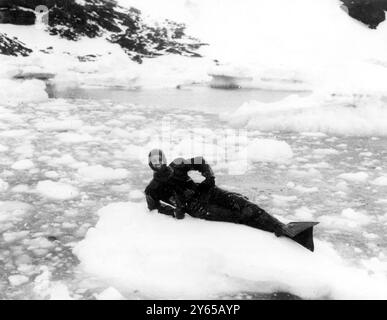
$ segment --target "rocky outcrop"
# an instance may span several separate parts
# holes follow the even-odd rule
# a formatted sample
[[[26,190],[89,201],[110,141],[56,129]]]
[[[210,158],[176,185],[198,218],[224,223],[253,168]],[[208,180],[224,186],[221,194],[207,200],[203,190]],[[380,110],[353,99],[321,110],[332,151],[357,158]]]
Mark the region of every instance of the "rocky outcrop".
[[[25,45],[16,38],[11,38],[6,35],[8,34],[0,33],[0,54],[15,56],[28,56],[32,51],[33,50],[27,48]]]
[[[385,11],[387,11],[387,0],[341,0],[348,9],[348,13],[351,17],[360,21],[369,27],[369,28],[376,29],[381,22],[385,21],[386,18]]]
[[[29,25],[35,23],[35,8],[40,5],[46,6],[49,10],[46,30],[52,35],[59,36],[69,40],[77,41],[82,37],[105,37],[107,41],[119,44],[132,59],[139,62],[145,57],[153,57],[169,53],[195,57],[200,55],[196,52],[203,44],[198,40],[185,34],[185,25],[166,20],[151,26],[145,23],[142,19],[141,12],[134,8],[125,8],[118,6],[115,0],[83,0],[82,2],[74,0],[0,0],[0,23],[8,23]]]
[[[35,22],[36,17],[34,12],[32,11],[22,10],[24,9],[13,7],[0,7],[0,23],[8,23],[18,25],[33,25]]]

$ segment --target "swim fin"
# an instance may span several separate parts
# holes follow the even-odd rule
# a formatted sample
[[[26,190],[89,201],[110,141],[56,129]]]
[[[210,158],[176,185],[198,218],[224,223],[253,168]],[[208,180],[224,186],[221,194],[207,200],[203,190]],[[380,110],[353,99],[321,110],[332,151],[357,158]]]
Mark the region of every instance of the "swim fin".
[[[285,235],[298,243],[313,252],[314,250],[313,231],[313,227],[319,223],[320,222],[292,222],[288,224],[287,224],[284,229],[284,235]]]

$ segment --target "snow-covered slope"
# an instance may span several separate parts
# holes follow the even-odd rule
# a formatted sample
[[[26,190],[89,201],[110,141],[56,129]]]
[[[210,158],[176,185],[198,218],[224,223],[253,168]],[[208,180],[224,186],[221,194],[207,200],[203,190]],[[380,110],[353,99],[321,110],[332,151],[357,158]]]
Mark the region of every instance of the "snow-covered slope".
[[[3,103],[19,103],[31,99],[31,92],[24,97],[16,82],[8,82],[13,78],[32,78],[37,75],[41,77],[55,77],[52,81],[57,89],[84,86],[101,86],[127,88],[133,88],[159,86],[175,87],[179,84],[196,80],[207,80],[207,70],[211,62],[207,59],[200,59],[197,50],[202,44],[196,39],[186,35],[184,24],[162,19],[143,21],[141,12],[129,6],[125,7],[118,6],[115,1],[106,0],[66,1],[9,1],[5,0],[0,3],[0,62],[2,66],[0,73]],[[49,8],[48,16],[35,13],[34,7],[44,4]],[[46,93],[42,91],[36,94],[41,99]]]
[[[68,7],[54,6],[50,10],[47,30],[10,24],[0,25],[2,33],[7,33],[9,38],[16,36],[25,47],[33,50],[32,59],[17,60],[25,64],[38,65],[43,69],[57,69],[58,82],[91,85],[107,85],[131,87],[154,85],[162,80],[164,86],[174,86],[181,82],[210,81],[209,75],[240,77],[250,79],[241,86],[266,89],[315,90],[333,92],[349,92],[384,93],[387,79],[387,59],[384,54],[387,50],[387,24],[381,23],[375,31],[349,16],[339,0],[293,0],[246,0],[242,2],[227,0],[120,0],[118,7],[114,1],[88,0],[81,2],[70,1]],[[140,68],[127,61],[127,56],[143,64]],[[191,57],[203,56],[205,58],[181,59],[181,55]],[[145,59],[162,55],[161,59]],[[29,8],[37,3],[30,1]],[[141,13],[131,7],[142,9]],[[201,46],[202,42],[210,45]]]
[[[223,66],[210,71],[220,74],[240,74],[253,76],[252,87],[260,87],[281,88],[285,82],[286,88],[308,89],[322,88],[334,91],[346,90],[351,91],[362,90],[383,91],[387,73],[385,53],[387,49],[386,37],[387,28],[385,23],[381,23],[376,31],[354,19],[350,18],[339,0],[318,0],[314,1],[302,0],[289,1],[285,0],[246,0],[242,1],[224,0],[167,0],[161,1],[145,0],[143,1],[132,1],[142,10],[158,17],[162,15],[180,19],[187,23],[187,32],[210,44],[208,47],[203,47],[201,52],[209,57],[220,60]]]
[[[86,0],[78,1],[42,0],[36,1],[14,0],[1,0],[0,5],[0,23],[19,25],[36,25],[50,34],[59,36],[64,39],[76,41],[84,37],[92,38],[101,37],[112,43],[118,43],[132,59],[141,62],[143,57],[151,57],[169,53],[191,56],[199,56],[194,51],[202,45],[198,40],[186,35],[184,24],[162,19],[156,24],[148,24],[143,21],[139,10],[130,6],[125,7],[119,6],[115,0]]]

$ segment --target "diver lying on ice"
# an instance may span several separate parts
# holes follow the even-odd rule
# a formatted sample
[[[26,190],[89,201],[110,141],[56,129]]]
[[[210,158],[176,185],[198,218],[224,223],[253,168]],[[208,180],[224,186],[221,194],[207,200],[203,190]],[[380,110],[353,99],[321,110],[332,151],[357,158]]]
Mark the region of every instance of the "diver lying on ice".
[[[178,158],[168,165],[166,158],[162,150],[156,149],[149,152],[149,165],[154,172],[153,178],[145,190],[146,199],[149,210],[157,210],[161,213],[173,216],[178,219],[183,219],[186,213],[193,217],[207,220],[237,223],[274,233],[277,237],[284,236],[288,237],[310,250],[314,251],[313,234],[313,227],[318,222],[292,222],[288,224],[284,224],[252,202],[246,197],[240,194],[226,191],[216,186],[214,174],[211,168],[202,157],[187,159]],[[199,172],[206,178],[202,183],[196,183],[189,177],[188,172],[193,170]]]

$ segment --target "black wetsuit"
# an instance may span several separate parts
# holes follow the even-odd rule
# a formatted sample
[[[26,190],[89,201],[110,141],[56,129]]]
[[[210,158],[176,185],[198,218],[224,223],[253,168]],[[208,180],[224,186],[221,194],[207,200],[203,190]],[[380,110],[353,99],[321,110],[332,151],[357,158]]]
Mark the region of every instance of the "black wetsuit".
[[[221,221],[242,224],[274,233],[278,236],[282,235],[284,224],[275,218],[240,194],[224,190],[215,186],[215,180],[213,172],[210,167],[202,157],[188,159],[176,159],[169,166],[174,173],[167,175],[156,171],[152,180],[145,190],[146,198],[149,210],[157,209],[161,213],[173,216],[180,219],[183,218],[185,213],[197,218],[215,221]],[[188,172],[193,170],[198,171],[206,178],[201,184],[196,183],[189,177]],[[165,203],[173,205],[175,209],[170,206],[163,204]]]

